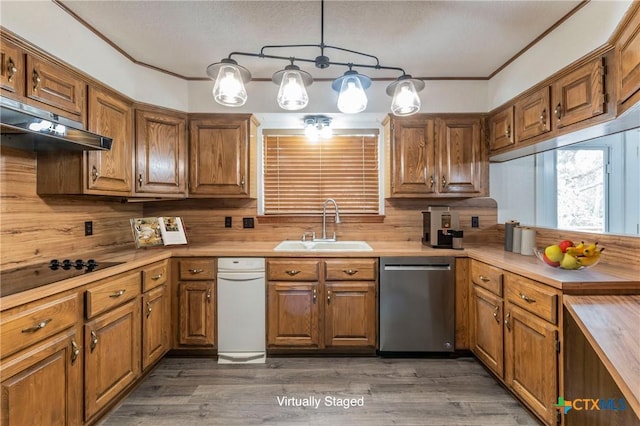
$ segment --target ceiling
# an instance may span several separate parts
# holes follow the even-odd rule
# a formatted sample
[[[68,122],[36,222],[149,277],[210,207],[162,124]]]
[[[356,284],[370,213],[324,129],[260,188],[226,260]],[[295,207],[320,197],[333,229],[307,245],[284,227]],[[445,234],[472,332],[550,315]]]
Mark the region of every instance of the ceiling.
[[[360,1],[355,0],[337,1],[327,0],[325,4],[324,44],[360,51],[377,56],[383,66],[400,67],[417,78],[484,78],[488,77],[580,4],[579,0],[563,1]],[[321,1],[146,1],[58,0],[59,4],[95,30],[133,60],[190,79],[206,78],[206,66],[227,57],[231,51],[258,53],[263,45],[292,44],[320,44]],[[285,66],[287,61],[233,56],[242,65],[249,68],[254,78],[271,78],[272,74]],[[295,56],[313,59],[321,53],[317,48],[300,49],[274,49],[265,53],[288,57]],[[321,71],[310,64],[301,64],[317,79],[332,79],[343,74],[346,67],[333,66]],[[327,49],[324,53],[333,61],[371,63],[369,58]],[[397,71],[357,69],[373,78],[395,78],[401,74]]]

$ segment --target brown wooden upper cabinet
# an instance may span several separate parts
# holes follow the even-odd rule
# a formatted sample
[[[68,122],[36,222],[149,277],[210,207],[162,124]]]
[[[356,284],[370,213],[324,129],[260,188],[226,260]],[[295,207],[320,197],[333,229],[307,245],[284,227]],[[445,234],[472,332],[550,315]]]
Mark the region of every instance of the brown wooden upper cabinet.
[[[17,46],[10,42],[3,39],[2,44],[0,44],[0,86],[3,90],[2,95],[13,97],[24,94],[25,80],[25,56],[23,51]]]
[[[490,150],[495,151],[512,146],[515,142],[514,111],[514,107],[511,105],[493,116],[489,119],[490,135]]]
[[[138,109],[136,113],[136,150],[135,193],[143,195],[177,196],[186,197],[186,168],[187,154],[186,121],[185,116],[175,114],[175,115],[154,110]]]
[[[390,118],[391,144],[391,196],[400,198],[421,197],[469,197],[480,196],[486,193],[487,164],[481,139],[481,119],[469,116],[440,118],[428,116],[414,117],[408,119]]]
[[[515,128],[516,144],[523,141],[548,132],[551,130],[550,108],[550,86],[545,86],[535,92],[521,99],[515,103]]]
[[[553,116],[555,125],[560,128],[597,116],[605,112],[604,58],[600,57],[587,63],[555,81],[552,87]]]
[[[249,138],[251,134],[255,134],[255,124],[251,115],[245,114],[236,115],[226,114],[208,115],[190,121],[189,158],[189,197],[212,198],[249,198]]]
[[[618,81],[617,85],[619,113],[626,109],[640,99],[640,6],[634,4],[635,8],[616,43],[617,64],[617,68]]]

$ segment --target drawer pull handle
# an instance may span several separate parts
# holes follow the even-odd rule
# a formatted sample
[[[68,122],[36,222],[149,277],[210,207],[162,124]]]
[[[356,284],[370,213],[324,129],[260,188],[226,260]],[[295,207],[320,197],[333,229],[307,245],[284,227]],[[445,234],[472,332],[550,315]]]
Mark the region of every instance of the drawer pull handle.
[[[98,338],[95,332],[93,331],[92,330],[90,334],[91,336],[91,342],[90,347],[92,353],[98,343]]]
[[[528,303],[534,303],[537,301],[534,299],[529,297],[523,293],[519,293],[520,298]]]
[[[193,274],[198,274],[204,272],[204,269],[189,269],[188,271]]]
[[[508,313],[505,318],[504,323],[507,329],[510,330],[511,330],[511,326],[510,321],[511,314],[509,313]]]
[[[493,316],[497,323],[501,322],[500,321],[499,317],[498,319],[499,311],[499,306],[495,306],[493,313]]]
[[[487,277],[483,275],[480,275],[479,278],[481,281],[485,282],[485,283],[490,281],[490,278]]]
[[[317,298],[317,290],[315,287],[313,290],[313,302],[315,305]]]
[[[346,274],[351,276],[356,274],[357,272],[358,274],[358,270],[355,270],[349,269],[347,270],[343,270],[344,274],[345,272]]]
[[[92,181],[95,182],[96,182],[99,176],[99,173],[95,165],[93,166],[92,167]]]
[[[41,79],[37,70],[34,67],[32,75],[33,87],[33,91],[37,91],[39,88],[39,84],[40,86]]]
[[[331,291],[327,291],[327,303],[329,304],[331,301]]]
[[[554,111],[554,113],[557,119],[560,120],[562,116],[563,111],[561,103],[558,103]]]
[[[111,298],[116,298],[120,297],[124,294],[126,290],[124,289],[122,289],[114,293],[109,296]]]
[[[510,138],[511,134],[511,126],[509,125],[507,125],[507,127],[505,131],[505,136],[506,138]]]
[[[208,304],[209,303],[211,303],[211,291],[210,288],[207,292],[206,296]]]
[[[433,176],[430,176],[429,180],[430,188],[433,189],[434,187],[435,181]]]
[[[43,328],[49,323],[53,320],[50,318],[44,320],[37,324],[31,327],[22,330],[22,333],[32,333],[37,331]]]
[[[441,182],[442,184],[442,188],[446,188],[448,184],[446,177],[443,174]]]
[[[146,314],[147,318],[151,315],[152,309],[151,302],[146,302]]]
[[[78,357],[80,353],[80,349],[74,339],[73,341],[72,339],[71,344],[72,349],[71,354],[71,363],[74,364]]]
[[[154,281],[159,279],[162,278],[163,274],[161,273],[157,275],[155,275],[151,277]]]
[[[294,276],[300,273],[302,271],[298,270],[287,270],[286,273],[290,276]]]
[[[547,112],[545,107],[542,112],[540,116],[540,124],[544,126],[545,124],[546,126],[546,120]]]

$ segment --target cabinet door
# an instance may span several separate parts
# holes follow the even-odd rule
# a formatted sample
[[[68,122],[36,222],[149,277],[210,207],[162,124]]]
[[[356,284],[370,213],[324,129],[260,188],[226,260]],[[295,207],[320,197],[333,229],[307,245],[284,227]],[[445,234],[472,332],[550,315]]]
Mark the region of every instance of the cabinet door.
[[[604,57],[588,63],[556,81],[553,85],[553,92],[552,96],[554,108],[553,114],[556,125],[559,128],[585,120],[601,114],[605,113],[604,72]]]
[[[3,90],[2,95],[23,95],[25,83],[25,64],[23,51],[8,41],[4,40],[0,46],[0,86]]]
[[[331,347],[356,346],[375,347],[376,341],[376,305],[375,282],[331,282],[325,284],[325,309],[324,313],[325,335],[325,347]]]
[[[549,424],[555,424],[557,410],[553,405],[557,403],[558,391],[558,357],[556,342],[558,335],[557,329],[545,321],[541,320],[506,301],[505,318],[505,382],[532,410]]]
[[[103,193],[128,194],[132,191],[131,175],[133,166],[133,115],[131,106],[124,99],[96,88],[90,87],[89,92],[89,130],[96,133],[112,138],[113,142],[111,150],[103,152],[93,151],[87,151],[87,161],[86,180],[89,193],[99,194]]]
[[[0,368],[1,378],[2,398],[0,424],[8,426],[39,425],[82,425],[82,358],[80,334],[80,329],[71,329],[46,340],[30,349],[3,361]]]
[[[515,144],[514,129],[514,121],[513,106],[510,107],[489,118],[490,134],[490,149],[492,152],[512,146]]]
[[[186,194],[186,171],[185,164],[187,155],[186,134],[186,119],[157,112],[138,110],[136,114],[136,154],[135,193],[173,194]]]
[[[472,194],[479,195],[485,190],[483,181],[488,171],[481,139],[481,124],[480,119],[456,118],[454,119],[439,119],[436,124],[439,128],[438,147],[439,170],[438,179],[438,191],[442,194]]]
[[[480,360],[495,373],[498,377],[503,378],[503,348],[503,313],[502,311],[503,303],[501,298],[483,289],[478,286],[474,285],[473,288],[471,312],[472,318],[471,345],[473,351]]]
[[[213,346],[215,342],[215,335],[214,312],[216,303],[213,299],[215,293],[214,288],[214,282],[191,282],[187,283],[179,283],[179,344],[183,345],[200,346]]]
[[[86,93],[86,83],[65,69],[52,63],[30,55],[26,56],[27,71],[26,97],[70,113],[75,120],[82,121],[85,109]]]
[[[541,89],[522,99],[516,102],[514,109],[515,117],[515,130],[516,144],[526,140],[545,133],[551,131],[550,106],[550,87],[546,86]]]
[[[399,120],[393,118],[391,122],[392,138],[391,144],[392,158],[392,172],[391,195],[401,197],[419,196],[434,193],[436,189],[435,152],[435,140],[434,121],[430,119],[407,119]]]
[[[617,86],[618,90],[618,103],[622,104],[640,90],[640,8],[636,4],[636,9],[628,23],[627,23],[616,44],[617,61],[618,71],[618,82]]]
[[[288,346],[317,348],[319,344],[319,334],[318,321],[319,315],[318,290],[319,284],[315,282],[268,282],[268,331],[267,342],[269,346]]]
[[[169,294],[165,284],[143,294],[142,319],[142,369],[145,370],[169,350],[170,310]]]
[[[85,324],[84,330],[85,376],[85,421],[89,420],[138,377],[140,373],[140,338],[140,299],[136,298],[119,307],[108,312]]]
[[[249,137],[248,132],[249,118],[229,118],[221,118],[194,120],[190,122],[190,162],[189,195],[207,197],[230,197],[241,198],[249,196],[249,168],[248,151]]]

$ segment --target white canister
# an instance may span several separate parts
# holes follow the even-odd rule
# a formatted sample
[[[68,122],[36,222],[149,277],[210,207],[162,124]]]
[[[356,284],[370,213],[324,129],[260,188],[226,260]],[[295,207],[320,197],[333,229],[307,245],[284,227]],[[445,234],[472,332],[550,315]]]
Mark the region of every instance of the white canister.
[[[534,255],[534,250],[536,247],[536,233],[535,229],[523,227],[521,233],[521,248],[520,253],[523,255]]]
[[[517,226],[513,229],[513,238],[512,249],[513,253],[521,253],[521,243],[522,231],[523,227]]]

